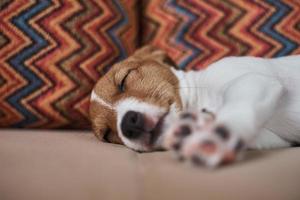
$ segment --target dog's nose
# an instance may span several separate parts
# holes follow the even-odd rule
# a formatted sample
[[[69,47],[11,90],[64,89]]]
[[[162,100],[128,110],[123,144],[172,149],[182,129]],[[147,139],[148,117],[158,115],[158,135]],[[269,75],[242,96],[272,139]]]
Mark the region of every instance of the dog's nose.
[[[139,137],[142,133],[144,128],[144,117],[141,113],[133,111],[128,111],[124,116],[121,122],[121,129],[123,133],[124,136],[130,139],[135,139]]]

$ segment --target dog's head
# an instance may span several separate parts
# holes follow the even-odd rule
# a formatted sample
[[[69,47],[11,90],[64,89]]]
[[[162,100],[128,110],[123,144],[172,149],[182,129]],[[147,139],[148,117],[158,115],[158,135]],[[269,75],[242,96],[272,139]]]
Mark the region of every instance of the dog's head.
[[[99,139],[113,143],[117,143],[124,144],[130,148],[139,151],[151,151],[161,148],[160,140],[163,129],[169,116],[182,108],[182,105],[178,89],[179,81],[171,69],[174,65],[166,53],[151,46],[146,46],[136,52],[131,56],[125,60],[114,65],[96,84],[91,94],[90,113],[90,117],[94,133]]]

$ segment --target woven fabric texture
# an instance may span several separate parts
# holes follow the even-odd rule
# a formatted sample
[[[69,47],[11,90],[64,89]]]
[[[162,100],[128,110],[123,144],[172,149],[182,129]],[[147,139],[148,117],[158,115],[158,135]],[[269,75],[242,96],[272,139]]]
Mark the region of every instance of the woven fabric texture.
[[[300,54],[300,1],[294,0],[205,0],[152,0],[150,1],[144,1],[143,10],[143,43],[152,43],[167,51],[171,57],[175,60],[179,67],[183,69],[199,69],[204,68],[213,62],[225,56],[244,56],[248,55],[266,57],[276,57],[294,54]]]
[[[300,2],[296,0],[268,0],[262,1],[240,0],[110,0],[0,0],[0,127],[53,128],[89,128],[88,116],[89,96],[92,88],[96,81],[115,63],[125,58],[140,46],[151,43],[167,51],[181,69],[201,69],[206,67],[211,63],[223,57],[233,55],[247,55],[267,57],[276,57],[300,53]]]
[[[136,0],[40,0],[17,0],[13,1],[1,0],[0,5],[0,127],[52,128],[85,128],[89,127],[88,112],[88,107],[90,91],[98,78],[114,63],[126,57],[136,49],[137,42],[137,31]]]

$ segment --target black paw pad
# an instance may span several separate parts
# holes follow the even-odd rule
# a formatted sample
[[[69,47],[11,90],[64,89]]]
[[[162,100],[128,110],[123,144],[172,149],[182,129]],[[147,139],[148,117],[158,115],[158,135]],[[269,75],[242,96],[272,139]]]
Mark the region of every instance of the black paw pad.
[[[191,129],[188,125],[182,125],[179,129],[177,133],[177,135],[181,137],[185,137],[191,134],[192,130]]]
[[[243,140],[240,139],[235,146],[234,150],[237,151],[239,151],[244,148],[245,144],[243,141]]]
[[[225,140],[229,139],[230,135],[229,131],[226,127],[222,126],[218,126],[217,128],[216,126],[215,132],[219,137]]]
[[[191,162],[195,165],[199,166],[199,165],[203,164],[203,161],[197,156],[195,155],[191,157]]]
[[[195,115],[191,113],[186,112],[181,114],[180,115],[180,119],[187,119],[196,120],[196,116]]]
[[[174,151],[179,151],[181,147],[181,143],[178,142],[172,145],[172,149],[176,150]]]

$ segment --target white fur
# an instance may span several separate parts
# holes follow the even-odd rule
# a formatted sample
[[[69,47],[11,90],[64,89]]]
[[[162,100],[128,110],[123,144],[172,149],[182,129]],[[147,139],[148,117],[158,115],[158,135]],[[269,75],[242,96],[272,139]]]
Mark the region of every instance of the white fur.
[[[229,128],[229,130],[243,138],[255,148],[267,148],[288,146],[290,142],[300,142],[300,55],[271,59],[266,59],[251,57],[231,57],[225,58],[213,64],[203,71],[193,72],[173,71],[180,81],[180,94],[184,105],[184,109],[197,108],[206,108],[216,113],[216,117],[217,123],[223,124]]]
[[[100,104],[105,107],[110,109],[113,110],[115,109],[113,105],[104,100],[98,95],[93,91],[92,91],[90,100],[93,101],[94,101]]]

